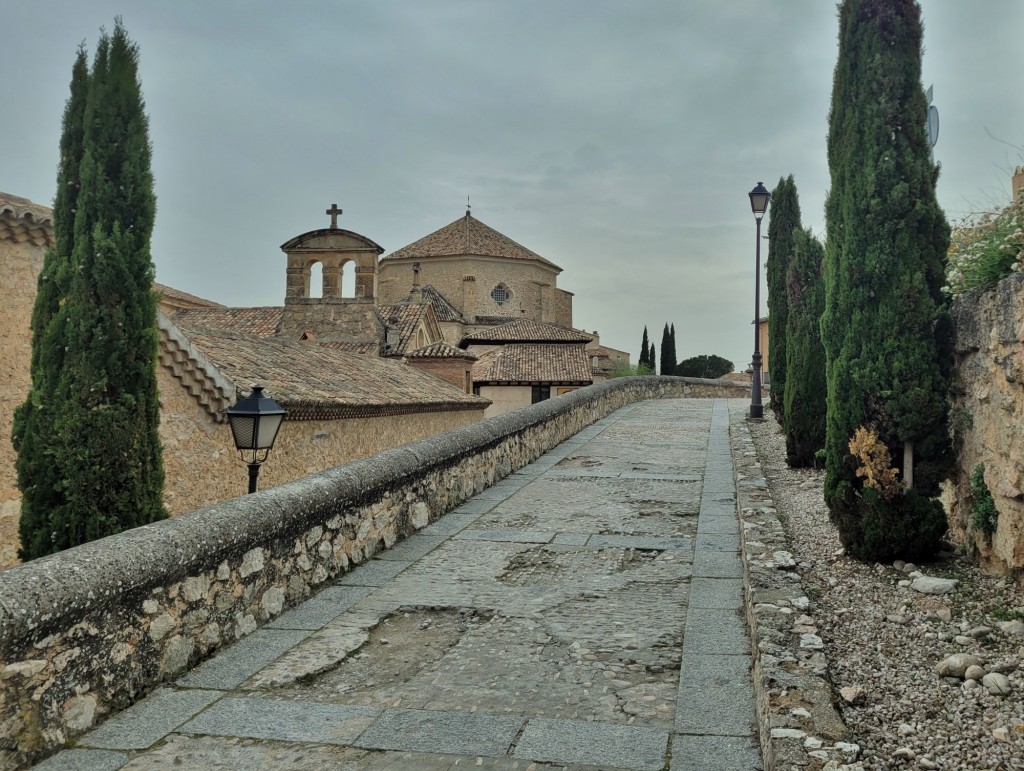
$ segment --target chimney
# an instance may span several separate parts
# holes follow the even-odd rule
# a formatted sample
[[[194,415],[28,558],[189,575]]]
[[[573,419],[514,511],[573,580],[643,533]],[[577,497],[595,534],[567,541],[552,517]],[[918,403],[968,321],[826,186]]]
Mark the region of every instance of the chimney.
[[[1012,200],[1016,201],[1021,195],[1023,189],[1024,191],[1024,166],[1017,166],[1012,179]]]

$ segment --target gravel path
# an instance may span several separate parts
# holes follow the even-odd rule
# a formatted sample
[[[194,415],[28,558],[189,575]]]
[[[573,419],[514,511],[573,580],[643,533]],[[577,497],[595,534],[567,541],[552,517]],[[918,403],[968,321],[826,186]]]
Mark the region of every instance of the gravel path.
[[[822,495],[823,471],[789,469],[785,464],[785,441],[777,423],[768,416],[763,423],[750,425],[758,455],[788,535],[826,647],[830,676],[842,714],[862,752],[860,760],[864,769],[935,769],[971,771],[982,769],[1024,769],[1024,624],[1024,599],[1024,591],[1012,582],[983,574],[977,566],[952,548],[934,562],[916,566],[864,564],[844,556],[836,532],[830,522]],[[947,657],[960,652],[977,656],[985,673],[1003,673],[1011,691],[1007,696],[993,695],[980,681],[940,677],[935,667]],[[959,579],[956,589],[945,595],[922,594],[910,588],[910,572],[917,569],[926,575]]]

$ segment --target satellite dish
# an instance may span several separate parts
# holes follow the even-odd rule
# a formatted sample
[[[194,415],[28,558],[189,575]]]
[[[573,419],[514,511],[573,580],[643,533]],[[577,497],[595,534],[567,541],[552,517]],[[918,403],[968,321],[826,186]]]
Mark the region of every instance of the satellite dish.
[[[939,133],[939,116],[937,108],[931,104],[933,96],[933,86],[929,86],[926,95],[929,105],[927,114],[926,127],[929,143],[932,148],[936,145]]]

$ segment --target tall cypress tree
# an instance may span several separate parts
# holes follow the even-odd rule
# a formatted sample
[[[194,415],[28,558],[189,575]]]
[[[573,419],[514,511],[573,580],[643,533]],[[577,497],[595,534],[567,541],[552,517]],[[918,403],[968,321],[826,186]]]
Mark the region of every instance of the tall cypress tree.
[[[667,374],[674,374],[678,363],[676,349],[676,341],[674,323],[669,327],[669,338],[668,353],[669,359],[666,364],[663,360],[663,365],[667,370]]]
[[[51,530],[47,518],[48,512],[63,501],[60,481],[56,418],[53,397],[64,360],[63,327],[59,319],[61,304],[70,284],[71,255],[74,247],[74,225],[79,191],[85,114],[89,83],[88,65],[85,50],[80,48],[72,69],[70,91],[63,117],[56,193],[53,209],[54,245],[47,250],[39,277],[32,318],[31,388],[26,401],[15,410],[11,440],[18,453],[16,465],[19,488],[22,492],[22,513],[19,525],[22,559],[50,552]]]
[[[54,414],[56,453],[51,455],[58,494],[46,509],[22,520],[23,557],[40,556],[165,517],[162,501],[163,472],[158,434],[159,417],[155,367],[157,340],[153,268],[149,247],[155,212],[147,121],[138,76],[138,52],[118,18],[113,34],[101,36],[90,74],[83,117],[82,149],[70,257],[70,277],[55,322],[55,336],[39,353],[40,367],[49,367],[52,348],[64,353],[59,372],[46,375],[56,383],[44,409]],[[32,447],[26,435],[18,453],[25,455]]]
[[[826,206],[825,309],[820,328],[827,361],[826,500],[842,541],[851,553],[864,559],[922,558],[936,549],[946,527],[945,515],[934,497],[952,462],[947,422],[951,362],[951,326],[941,292],[950,229],[934,195],[937,173],[925,132],[927,104],[921,83],[922,30],[919,4],[913,0],[845,0],[840,7],[839,59],[835,70],[828,139],[831,186]]]
[[[666,365],[669,358],[668,352],[670,343],[670,335],[668,322],[663,327],[663,333],[660,345],[660,368],[659,373],[662,375],[673,375],[672,370],[666,369]]]
[[[642,339],[642,344],[639,362],[639,364],[649,368],[650,367],[649,350],[649,344],[648,331],[645,324]]]
[[[793,234],[792,256],[787,278],[788,291],[787,302],[788,312],[786,332],[786,376],[784,394],[783,426],[786,439],[788,465],[795,467],[816,467],[818,463],[817,452],[825,447],[826,388],[825,355],[820,336],[820,320],[824,307],[824,286],[822,273],[824,257],[823,245],[807,230],[795,230]],[[773,400],[776,398],[773,381]]]
[[[771,387],[771,400],[770,405],[777,420],[783,423],[785,386],[787,377],[787,323],[789,311],[788,305],[787,278],[793,253],[794,231],[801,229],[801,219],[796,187],[792,174],[787,178],[781,178],[771,195],[771,208],[768,229],[768,255],[766,263],[766,274],[768,294],[768,344],[769,380]]]

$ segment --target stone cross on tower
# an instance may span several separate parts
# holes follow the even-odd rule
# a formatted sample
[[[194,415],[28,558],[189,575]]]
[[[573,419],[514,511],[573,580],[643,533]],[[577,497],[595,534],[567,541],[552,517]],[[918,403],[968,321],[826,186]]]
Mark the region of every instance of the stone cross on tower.
[[[337,217],[343,213],[342,210],[337,207],[336,203],[332,203],[331,209],[327,209],[325,213],[331,216],[331,220],[330,229],[337,229]]]

